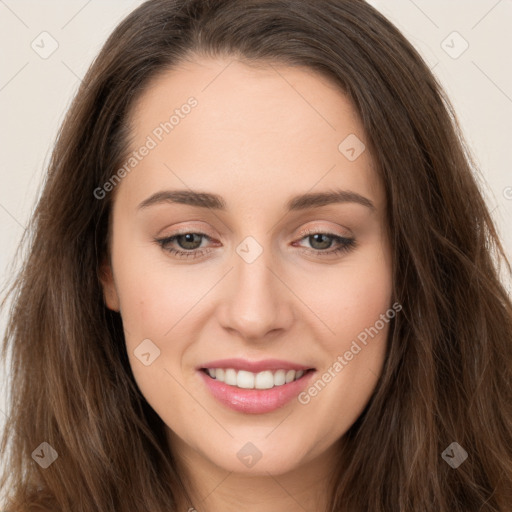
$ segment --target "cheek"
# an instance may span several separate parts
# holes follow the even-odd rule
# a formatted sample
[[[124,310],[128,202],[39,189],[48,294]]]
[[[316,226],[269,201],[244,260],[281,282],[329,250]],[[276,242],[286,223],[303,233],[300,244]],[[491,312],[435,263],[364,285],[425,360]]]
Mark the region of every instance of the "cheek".
[[[374,258],[369,265],[362,265],[348,273],[337,283],[341,290],[338,294],[339,306],[331,309],[331,321],[335,335],[324,338],[324,347],[329,356],[329,360],[318,379],[307,391],[303,398],[305,402],[313,404],[319,417],[323,415],[342,418],[341,422],[330,425],[334,437],[344,432],[353,424],[363,411],[376,387],[385,359],[390,323],[397,313],[392,304],[392,285],[391,266],[387,258]]]
[[[319,336],[318,341],[325,354],[324,362],[317,379],[302,397],[301,403],[311,405],[318,417],[332,417],[333,413],[344,420],[340,423],[326,423],[332,430],[332,435],[338,435],[347,429],[362,412],[374,390],[384,362],[390,323],[397,313],[392,306],[392,268],[388,252],[377,250],[368,246],[368,250],[360,252],[357,258],[349,259],[343,264],[323,276],[318,276],[310,283],[309,304],[312,310],[317,311],[322,321],[329,329],[321,329],[325,334]]]
[[[198,315],[202,314],[203,300],[217,279],[209,269],[199,272],[186,264],[173,266],[156,251],[149,247],[145,246],[137,250],[113,252],[113,259],[127,352],[134,377],[142,393],[153,407],[160,412],[165,412],[167,407],[174,408],[180,397],[180,388],[175,379],[181,382],[182,366],[187,350],[200,336],[202,322]],[[140,357],[148,352],[150,356]]]
[[[388,252],[369,246],[364,250],[352,255],[339,265],[331,267],[309,279],[303,279],[300,292],[309,308],[316,313],[318,317],[326,328],[323,343],[330,353],[341,350],[366,329],[374,325],[391,306],[392,294],[392,269]]]
[[[161,339],[167,336],[178,322],[197,304],[208,289],[208,283],[201,279],[198,272],[192,272],[183,266],[172,269],[163,262],[148,261],[147,253],[152,252],[149,250],[118,259],[116,267],[116,277],[120,298],[120,306],[124,327],[132,343],[136,338],[145,337],[153,337]]]
[[[132,256],[119,261],[117,277],[119,292],[121,299],[120,303],[127,354],[135,380],[142,394],[160,416],[175,408],[180,396],[180,388],[175,379],[181,380],[179,367],[188,346],[194,338],[193,332],[184,333],[183,327],[187,325],[187,320],[191,314],[187,312],[198,299],[198,294],[192,283],[177,272],[172,273],[163,271]]]

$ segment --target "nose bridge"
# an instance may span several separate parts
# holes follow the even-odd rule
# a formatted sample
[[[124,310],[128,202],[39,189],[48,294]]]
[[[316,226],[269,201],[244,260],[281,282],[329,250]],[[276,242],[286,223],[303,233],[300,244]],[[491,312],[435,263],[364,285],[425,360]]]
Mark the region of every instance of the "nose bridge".
[[[236,330],[243,337],[249,339],[261,339],[270,331],[286,328],[293,317],[289,295],[284,286],[274,274],[279,272],[276,266],[269,242],[260,243],[253,237],[246,237],[237,247],[234,256],[234,269],[232,273],[223,318],[223,324],[227,328]]]

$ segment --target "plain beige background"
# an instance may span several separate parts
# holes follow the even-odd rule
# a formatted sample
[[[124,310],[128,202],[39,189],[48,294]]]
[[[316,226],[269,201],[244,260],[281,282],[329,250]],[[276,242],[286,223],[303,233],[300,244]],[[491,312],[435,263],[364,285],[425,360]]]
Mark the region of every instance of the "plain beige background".
[[[0,176],[0,287],[11,273],[9,266],[17,243],[27,223],[41,184],[45,169],[58,128],[86,70],[108,36],[121,19],[142,2],[137,0],[0,0],[0,106],[2,114],[0,124],[2,146]],[[512,137],[512,89],[511,52],[512,0],[371,0],[372,4],[397,25],[424,57],[444,86],[456,109],[467,139],[486,181],[484,191],[503,238],[508,255],[512,255],[512,158],[510,148]],[[5,418],[5,391],[0,389],[0,425]],[[0,334],[5,330],[5,311],[0,316]],[[6,376],[6,371],[0,368],[0,377]]]

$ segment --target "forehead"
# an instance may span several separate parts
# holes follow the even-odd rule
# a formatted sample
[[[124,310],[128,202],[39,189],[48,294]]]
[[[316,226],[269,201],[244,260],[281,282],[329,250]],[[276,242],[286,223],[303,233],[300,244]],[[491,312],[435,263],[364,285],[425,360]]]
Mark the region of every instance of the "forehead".
[[[137,197],[166,185],[215,191],[241,199],[241,193],[262,195],[270,190],[274,196],[280,192],[287,196],[315,188],[338,188],[344,185],[375,197],[382,195],[371,155],[367,147],[355,161],[353,149],[359,154],[365,141],[364,130],[354,107],[339,87],[323,76],[307,68],[267,63],[249,64],[232,58],[212,59],[197,57],[161,74],[152,81],[133,107],[129,119],[132,134],[129,151],[136,151],[145,145],[151,148],[122,183],[122,187],[134,192]]]

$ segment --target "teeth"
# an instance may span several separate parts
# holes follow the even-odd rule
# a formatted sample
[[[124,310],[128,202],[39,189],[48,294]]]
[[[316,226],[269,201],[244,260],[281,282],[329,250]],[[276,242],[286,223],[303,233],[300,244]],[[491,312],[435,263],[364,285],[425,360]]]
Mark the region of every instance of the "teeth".
[[[225,372],[224,382],[229,385],[236,386],[237,384],[237,372],[233,369],[226,369]]]
[[[255,381],[255,377],[253,373],[245,371],[238,371],[238,373],[236,377],[236,383],[237,387],[247,389],[253,389],[254,387]]]
[[[279,370],[275,372],[274,377],[274,384],[275,386],[279,386],[285,384],[286,380],[286,374],[285,370]]]
[[[273,372],[268,370],[257,373],[241,370],[237,371],[233,369],[213,368],[208,368],[207,372],[209,376],[221,382],[244,389],[269,389],[276,386],[281,386],[298,379],[304,375],[304,370],[287,370],[281,369]]]
[[[269,389],[274,387],[274,379],[273,375],[271,371],[262,371],[256,375],[254,388],[259,389]]]

